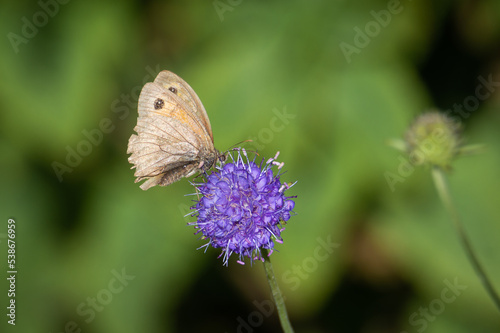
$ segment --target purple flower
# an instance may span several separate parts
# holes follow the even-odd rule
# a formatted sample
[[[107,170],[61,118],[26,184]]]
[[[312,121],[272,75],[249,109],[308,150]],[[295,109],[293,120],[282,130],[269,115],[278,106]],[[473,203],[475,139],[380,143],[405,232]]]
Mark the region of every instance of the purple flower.
[[[263,159],[259,166],[253,161],[249,161],[246,151],[243,149],[238,151],[236,159],[229,155],[233,161],[216,168],[214,172],[207,176],[206,182],[192,183],[202,195],[196,205],[190,208],[197,210],[191,214],[198,214],[196,222],[188,223],[197,229],[196,234],[202,233],[202,239],[210,240],[200,248],[211,246],[222,250],[224,265],[228,265],[229,256],[234,253],[239,255],[238,263],[244,264],[244,256],[248,257],[252,260],[258,259],[263,260],[260,248],[268,249],[271,255],[274,247],[274,242],[282,243],[281,233],[285,228],[281,225],[290,219],[290,214],[294,208],[295,202],[283,193],[294,184],[281,183],[279,172],[284,165],[275,161],[279,154],[264,163]],[[275,176],[272,169],[273,165],[277,166],[278,174]]]

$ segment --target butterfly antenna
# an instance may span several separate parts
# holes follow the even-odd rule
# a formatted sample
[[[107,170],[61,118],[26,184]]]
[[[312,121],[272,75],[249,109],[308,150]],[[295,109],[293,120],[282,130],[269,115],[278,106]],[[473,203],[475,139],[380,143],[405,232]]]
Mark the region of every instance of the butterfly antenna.
[[[231,146],[228,150],[229,152],[229,150],[233,150],[236,146],[246,142],[251,142],[254,140],[249,139],[247,140],[245,140],[237,143]]]
[[[248,139],[235,144],[230,147],[226,152],[238,150],[243,149],[239,147],[235,147],[243,143],[249,142],[253,142],[253,140],[249,139]],[[246,151],[251,152],[257,155],[258,156],[260,156],[257,151],[258,150],[248,150]]]

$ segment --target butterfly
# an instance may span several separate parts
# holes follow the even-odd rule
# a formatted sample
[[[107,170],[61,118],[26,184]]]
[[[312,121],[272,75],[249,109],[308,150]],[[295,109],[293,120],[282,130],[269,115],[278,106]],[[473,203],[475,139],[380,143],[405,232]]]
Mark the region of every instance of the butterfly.
[[[199,98],[192,88],[181,78],[172,72],[165,70],[159,73],[153,82],[146,83],[141,91],[138,102],[138,115],[137,124],[133,130],[138,134],[134,134],[129,138],[127,154],[131,154],[128,159],[135,169],[135,183],[146,180],[139,188],[146,190],[156,185],[167,186],[185,177],[189,177],[199,172],[207,172],[218,160],[223,161],[226,156],[214,148],[213,134],[207,113]]]

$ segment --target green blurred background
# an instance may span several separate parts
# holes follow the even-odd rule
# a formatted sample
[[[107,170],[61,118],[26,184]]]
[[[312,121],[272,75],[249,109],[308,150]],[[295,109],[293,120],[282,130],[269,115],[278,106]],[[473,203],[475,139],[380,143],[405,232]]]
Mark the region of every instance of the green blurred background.
[[[0,253],[2,271],[0,283],[1,332],[276,332],[280,330],[275,311],[268,309],[270,294],[261,264],[240,266],[233,257],[227,269],[215,250],[195,250],[204,243],[186,223],[193,219],[183,217],[191,203],[193,189],[185,179],[166,188],[140,190],[127,159],[127,143],[136,122],[136,97],[145,82],[152,81],[159,71],[167,68],[184,78],[198,93],[211,119],[216,147],[222,151],[243,140],[255,140],[245,146],[269,158],[279,150],[287,171],[282,180],[299,182],[287,193],[297,195],[295,212],[272,259],[296,332],[500,332],[500,315],[473,272],[434,189],[428,169],[417,169],[391,189],[384,176],[388,171],[397,175],[401,154],[386,146],[386,139],[402,137],[413,117],[432,107],[448,110],[467,104],[470,110],[463,119],[466,142],[487,144],[486,153],[457,160],[450,176],[450,187],[477,254],[500,291],[500,183],[499,84],[480,88],[489,98],[476,98],[481,79],[500,82],[500,2],[495,0],[461,1],[229,1],[67,1],[3,1],[0,11],[0,27],[4,36],[0,52],[0,151],[2,158]],[[15,218],[17,247],[16,326],[7,325],[7,219]],[[55,162],[68,168],[58,177],[54,169]],[[72,149],[87,156],[67,158]],[[464,285],[453,294],[447,284]],[[321,245],[333,242],[328,253]]]

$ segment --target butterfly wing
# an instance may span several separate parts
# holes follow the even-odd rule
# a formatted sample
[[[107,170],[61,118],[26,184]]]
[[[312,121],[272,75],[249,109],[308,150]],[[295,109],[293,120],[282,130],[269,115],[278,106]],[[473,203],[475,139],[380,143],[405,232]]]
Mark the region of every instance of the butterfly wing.
[[[177,96],[189,107],[189,111],[195,112],[196,118],[200,120],[206,132],[213,143],[213,136],[210,122],[206,111],[200,99],[190,85],[177,75],[169,71],[165,70],[158,74],[154,81],[154,83],[158,84],[168,90],[171,87],[175,88]]]
[[[129,163],[134,163],[136,182],[146,179],[148,180],[140,186],[144,190],[156,185],[166,186],[182,178],[195,173],[200,162],[199,155],[200,147],[208,142],[213,150],[213,143],[207,139],[202,126],[190,112],[186,112],[187,107],[184,102],[174,97],[161,86],[155,83],[147,83],[144,87],[139,98],[139,115],[137,124],[134,130],[139,134],[130,136],[127,153],[132,154],[129,158]]]

